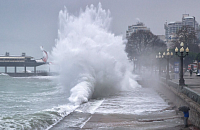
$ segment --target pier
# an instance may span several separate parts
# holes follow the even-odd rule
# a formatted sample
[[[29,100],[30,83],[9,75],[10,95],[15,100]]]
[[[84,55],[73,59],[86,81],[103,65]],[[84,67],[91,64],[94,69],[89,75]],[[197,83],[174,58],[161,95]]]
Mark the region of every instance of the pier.
[[[43,60],[43,58],[36,60],[32,57],[30,56],[26,56],[25,52],[24,54],[23,52],[21,56],[11,56],[7,51],[5,55],[6,56],[0,56],[0,67],[4,67],[5,69],[4,73],[10,75],[10,76],[19,77],[36,76],[44,76],[48,75],[48,73],[43,71],[41,72],[40,70],[38,73],[37,69],[37,66],[43,65],[48,63],[47,62]],[[9,71],[8,73],[7,67],[14,67],[14,72],[10,73]],[[23,67],[24,69],[24,71],[22,72],[17,72],[17,67]],[[33,72],[29,72],[27,71],[27,67],[33,67],[34,69],[34,71]]]

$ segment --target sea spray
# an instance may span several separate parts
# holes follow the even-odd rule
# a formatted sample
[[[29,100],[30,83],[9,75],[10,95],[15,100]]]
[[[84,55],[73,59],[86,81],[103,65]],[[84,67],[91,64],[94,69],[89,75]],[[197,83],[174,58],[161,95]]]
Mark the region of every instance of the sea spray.
[[[76,104],[80,104],[88,101],[91,97],[95,98],[105,96],[109,94],[120,90],[124,85],[128,86],[130,76],[126,76],[130,74],[130,63],[128,63],[127,57],[124,51],[124,46],[122,36],[116,36],[109,31],[109,26],[111,22],[110,12],[102,9],[100,2],[97,8],[92,5],[86,7],[85,11],[81,11],[78,16],[71,15],[68,13],[66,8],[62,11],[59,12],[59,22],[58,39],[56,40],[56,44],[52,51],[52,55],[54,67],[54,70],[58,71],[60,75],[60,81],[62,85],[65,89],[65,91],[70,91],[69,95],[69,101]]]
[[[98,100],[94,99],[86,102],[90,99],[105,96],[125,88],[128,89],[136,87],[138,85],[135,80],[135,75],[130,74],[132,68],[128,62],[124,49],[123,41],[121,36],[116,36],[108,30],[111,20],[109,11],[105,11],[101,7],[100,3],[97,9],[94,6],[86,7],[86,10],[82,12],[77,16],[69,15],[66,9],[59,12],[59,25],[58,38],[49,58],[53,59],[51,66],[51,71],[56,70],[60,73],[59,79],[59,83],[57,83],[57,76],[50,76],[42,77],[38,76],[34,77],[12,78],[2,73],[0,80],[1,84],[0,96],[2,99],[1,111],[0,116],[0,129],[51,129],[65,117],[69,115],[69,119],[69,123],[64,122],[66,127],[73,128],[73,124],[77,129],[77,124],[81,124],[80,129],[84,124],[85,118],[80,117],[77,121],[76,115],[73,120],[73,114],[68,115],[72,112],[84,112],[93,114],[99,108],[106,98]],[[80,105],[83,101],[88,103]],[[69,103],[67,98],[69,98],[70,103]]]

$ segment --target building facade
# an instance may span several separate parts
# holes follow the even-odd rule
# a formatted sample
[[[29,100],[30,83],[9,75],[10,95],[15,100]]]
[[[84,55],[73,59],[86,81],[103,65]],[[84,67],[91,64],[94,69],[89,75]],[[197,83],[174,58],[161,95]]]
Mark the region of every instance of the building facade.
[[[131,35],[133,33],[139,30],[151,31],[150,30],[150,28],[147,28],[143,23],[139,22],[135,25],[128,26],[128,30],[126,32],[126,39],[128,39]]]
[[[166,42],[168,42],[175,39],[176,38],[176,34],[178,31],[179,30],[180,30],[182,26],[182,22],[178,21],[174,22],[167,23],[167,21],[164,26],[165,28],[165,36]]]
[[[166,42],[170,42],[175,39],[176,39],[176,33],[183,27],[181,26],[187,25],[193,27],[194,27],[194,30],[195,28],[197,38],[200,38],[199,35],[200,37],[200,28],[198,22],[196,21],[194,16],[190,17],[192,16],[189,16],[189,14],[183,14],[182,19],[182,21],[171,22],[169,23],[166,22],[164,25],[165,32],[165,36]]]

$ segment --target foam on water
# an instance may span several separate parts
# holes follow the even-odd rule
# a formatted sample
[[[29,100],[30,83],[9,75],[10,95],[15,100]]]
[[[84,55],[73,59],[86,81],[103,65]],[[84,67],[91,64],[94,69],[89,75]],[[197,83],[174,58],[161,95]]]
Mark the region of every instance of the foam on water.
[[[0,76],[8,76],[8,74],[4,73],[0,73]]]
[[[66,104],[68,105],[64,105],[52,108],[53,109],[48,109],[38,112],[32,114],[28,114],[20,115],[22,114],[17,114],[11,117],[11,116],[4,117],[0,117],[0,129],[45,129],[50,129],[53,125],[57,123],[70,113],[74,111],[78,106],[75,106],[71,104]]]
[[[80,104],[87,101],[92,98],[106,96],[110,94],[120,90],[123,88],[129,88],[129,78],[131,77],[130,70],[130,65],[128,62],[126,54],[124,51],[124,46],[122,36],[116,36],[109,31],[109,26],[111,22],[110,12],[102,9],[100,2],[97,8],[92,5],[88,7],[77,16],[71,15],[68,13],[66,8],[59,13],[59,22],[58,39],[56,40],[56,44],[52,51],[52,57],[54,66],[53,70],[58,70],[60,75],[60,81],[66,90],[70,90],[69,101],[76,104]],[[138,86],[137,82],[131,80],[132,84],[134,82],[134,86]]]

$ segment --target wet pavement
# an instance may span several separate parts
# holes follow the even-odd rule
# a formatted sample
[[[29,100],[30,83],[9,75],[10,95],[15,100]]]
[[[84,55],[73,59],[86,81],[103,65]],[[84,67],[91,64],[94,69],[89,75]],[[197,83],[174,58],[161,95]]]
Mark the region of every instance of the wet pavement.
[[[133,113],[120,114],[119,112],[113,113],[106,112],[101,112],[101,108],[106,107],[108,107],[104,105],[108,105],[107,103],[103,103],[85,124],[82,128],[83,129],[90,129],[111,130],[161,130],[200,130],[191,123],[189,121],[189,126],[186,128],[184,128],[183,119],[183,113],[181,112],[177,112],[173,106],[167,106],[161,110],[156,110],[151,112],[145,111],[144,112],[139,114]],[[186,72],[184,76],[185,80],[185,83],[192,89],[198,91],[196,92],[200,91],[200,76],[196,76],[196,75],[189,76],[189,73]],[[124,109],[119,107],[118,104],[120,104],[119,102],[107,101],[113,108]],[[175,82],[179,82],[178,78],[174,79],[171,79]],[[129,100],[124,100],[124,102],[126,102],[135,99],[131,99]],[[131,105],[127,103],[123,103],[129,106]],[[147,96],[146,98],[151,98]],[[140,109],[139,106],[138,109]]]
[[[149,88],[143,88],[144,91],[129,92],[125,93],[125,92],[118,97],[115,96],[105,100],[85,124],[82,128],[83,129],[89,129],[112,130],[164,130],[162,129],[171,130],[178,130],[184,128],[183,121],[182,117],[183,117],[182,113],[177,114],[175,110],[173,110],[171,106],[166,103],[163,99],[159,97],[156,92]],[[153,99],[149,99],[153,97],[158,99],[157,100]],[[193,128],[195,127],[191,126],[187,129]],[[117,99],[120,97],[125,99],[119,99],[121,100]],[[140,98],[140,94],[143,94]],[[137,101],[138,99],[138,102],[134,102]]]
[[[168,103],[155,91],[150,87],[144,87],[146,88],[140,87],[142,88],[137,88],[130,91],[123,91],[100,100],[94,100],[93,103],[94,104],[98,102],[98,108],[96,105],[92,112],[88,111],[91,107],[92,102],[89,102],[83,105],[83,106],[66,117],[54,127],[50,130],[63,130],[67,129],[72,130],[78,130],[82,129],[89,130],[97,130],[95,129],[104,130],[200,130],[189,122],[189,127],[184,128],[183,119],[183,112],[177,112],[173,106],[168,105]],[[197,82],[190,81],[195,79],[200,77],[195,77],[195,74],[191,77],[185,75],[185,79],[187,84],[194,84],[190,87],[194,87]],[[178,82],[178,79],[172,79],[173,81]]]

